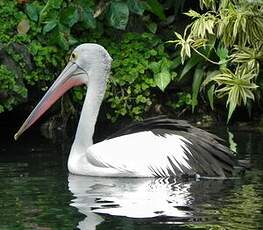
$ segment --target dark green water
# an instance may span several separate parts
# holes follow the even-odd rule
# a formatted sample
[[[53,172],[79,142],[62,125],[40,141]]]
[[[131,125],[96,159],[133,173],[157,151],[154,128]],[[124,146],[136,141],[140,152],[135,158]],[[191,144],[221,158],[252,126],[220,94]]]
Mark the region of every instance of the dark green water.
[[[203,229],[263,229],[263,155],[262,134],[258,132],[241,132],[233,131],[238,153],[243,157],[251,159],[254,168],[243,177],[238,179],[224,180],[176,181],[157,179],[111,179],[74,176],[67,173],[66,162],[70,144],[55,144],[35,134],[27,134],[17,142],[13,142],[11,136],[1,132],[0,149],[0,230],[19,229],[53,230],[74,229],[108,229],[138,230]],[[227,137],[227,133],[223,131],[217,131],[222,137]]]

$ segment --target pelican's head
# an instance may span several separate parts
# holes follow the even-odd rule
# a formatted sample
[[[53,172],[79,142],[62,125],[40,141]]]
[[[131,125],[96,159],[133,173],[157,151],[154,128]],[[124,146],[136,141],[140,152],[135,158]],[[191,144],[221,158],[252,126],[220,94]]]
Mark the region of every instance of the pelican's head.
[[[70,57],[70,60],[68,65],[72,65],[71,70],[75,71],[74,72],[74,75],[78,75],[77,76],[82,83],[86,84],[91,81],[104,80],[103,77],[107,77],[107,74],[98,74],[96,73],[101,72],[103,73],[109,71],[111,64],[112,59],[109,54],[104,47],[101,46],[97,44],[91,43],[87,43],[85,44],[79,45],[79,46],[75,48]],[[71,77],[75,77],[72,74]],[[99,76],[99,79],[95,78]]]
[[[68,63],[62,72],[37,105],[25,121],[19,130],[14,136],[15,140],[38,119],[46,111],[67,91],[72,87],[80,85],[85,84],[89,87],[90,84],[104,85],[110,69],[112,59],[109,54],[104,47],[97,44],[90,43],[82,44],[75,48],[71,55]]]

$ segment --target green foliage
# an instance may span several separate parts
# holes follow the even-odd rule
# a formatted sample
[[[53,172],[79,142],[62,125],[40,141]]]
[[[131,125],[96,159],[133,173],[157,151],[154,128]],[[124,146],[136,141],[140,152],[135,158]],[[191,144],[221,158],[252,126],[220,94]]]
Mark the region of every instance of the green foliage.
[[[35,0],[24,3],[15,0],[9,1],[8,7],[5,2],[0,0],[0,43],[7,47],[11,44],[16,43],[25,45],[29,51],[27,55],[33,63],[34,68],[28,68],[25,58],[20,55],[18,50],[10,49],[8,54],[16,63],[22,75],[21,83],[25,90],[30,86],[34,86],[35,91],[46,90],[50,83],[64,66],[66,61],[65,57],[69,54],[72,47],[84,42],[97,42],[103,44],[110,52],[114,59],[112,71],[113,75],[105,101],[114,109],[108,116],[113,120],[126,115],[139,119],[151,104],[154,97],[150,98],[151,89],[159,87],[163,92],[175,75],[170,71],[172,63],[165,51],[161,40],[154,36],[144,34],[143,36],[132,34],[124,35],[124,41],[116,41],[114,34],[125,30],[128,24],[130,15],[135,14],[143,18],[143,22],[147,28],[150,21],[152,33],[157,30],[156,20],[166,20],[163,4],[156,0],[116,0],[106,1],[84,0],[71,1],[51,0],[40,1]],[[10,74],[4,76],[4,72],[1,72],[0,78],[4,85],[8,85],[11,93],[15,85]],[[73,91],[73,100],[80,102],[83,98],[83,90],[79,88]],[[14,103],[9,103],[8,109],[22,101],[14,95]],[[155,21],[151,19],[153,14],[158,17]],[[8,107],[4,106],[2,110]]]
[[[16,63],[16,69],[12,73],[8,70],[13,68],[12,65],[8,64],[10,61],[5,65],[1,65],[0,79],[2,87],[0,91],[2,96],[0,102],[1,107],[0,112],[7,110],[11,110],[15,105],[26,101],[27,93],[27,89],[26,85],[33,85],[37,84],[37,88],[44,90],[46,89],[46,83],[54,78],[54,69],[57,67],[62,68],[63,62],[61,63],[63,52],[59,51],[57,47],[48,45],[46,41],[41,38],[41,28],[37,26],[36,22],[38,19],[41,7],[36,1],[32,3],[34,5],[26,4],[24,13],[18,9],[19,5],[16,1],[12,1],[7,5],[0,0],[0,21],[1,25],[0,28],[1,34],[5,34],[4,36],[0,36],[1,49],[5,58]],[[34,64],[34,70],[28,67],[31,57]],[[21,54],[21,49],[15,48],[17,45],[22,46],[27,47]],[[30,20],[28,25],[20,23],[26,20]],[[24,26],[29,26],[29,30],[25,30]],[[5,23],[7,19],[10,23]],[[22,26],[19,29],[18,26]]]
[[[0,28],[0,38],[1,42],[9,42],[9,38],[16,32],[15,30],[18,20],[21,19],[21,15],[20,12],[17,11],[16,8],[15,4],[11,3],[12,4],[7,4],[3,1],[0,1],[0,11],[1,15],[0,20],[1,25]],[[6,19],[8,19],[8,23],[6,23]]]
[[[226,96],[228,97],[227,101],[227,105],[229,106],[228,118],[228,122],[231,117],[233,112],[238,104],[240,106],[243,100],[244,105],[246,105],[249,99],[254,100],[254,97],[253,90],[257,88],[258,86],[254,83],[253,82],[255,75],[252,69],[250,72],[246,72],[248,68],[237,68],[235,73],[228,69],[223,69],[222,72],[217,74],[213,77],[210,79],[217,83],[219,87],[215,92],[216,92],[219,98]]]
[[[195,107],[198,103],[198,99],[197,99],[201,84],[204,77],[204,70],[201,65],[198,65],[195,70],[193,77],[192,90],[192,110],[193,112]]]
[[[176,33],[176,39],[172,41],[178,49],[172,61],[165,50],[162,40],[155,33],[160,31],[162,25],[169,25],[171,18],[168,14],[172,12],[172,16],[177,15],[183,8],[185,1],[133,0],[112,0],[108,1],[80,0],[73,1],[51,0],[40,1],[34,0],[20,5],[17,0],[11,0],[8,6],[0,0],[0,43],[7,47],[12,43],[26,45],[34,67],[30,69],[24,57],[16,50],[11,50],[7,53],[17,64],[22,74],[21,84],[25,89],[32,85],[36,91],[45,90],[50,83],[63,67],[72,48],[83,42],[96,42],[102,44],[110,53],[114,60],[112,66],[112,75],[110,79],[105,101],[112,109],[107,115],[113,122],[122,116],[129,116],[136,119],[140,119],[153,103],[158,103],[157,95],[167,91],[167,87],[192,76],[192,83],[180,91],[173,92],[177,101],[171,102],[169,106],[180,109],[192,107],[193,112],[198,104],[200,92],[206,92],[209,103],[213,110],[216,96],[225,98],[229,113],[229,120],[236,107],[242,104],[246,106],[255,98],[256,85],[260,85],[263,55],[262,6],[259,1],[249,2],[245,0],[200,0],[200,5],[203,10],[202,13],[191,10],[185,14],[192,18],[192,22],[186,27],[183,34]],[[144,33],[140,35],[135,33],[126,33],[126,29],[133,31],[137,25],[129,26],[135,14],[141,24],[139,31],[148,30],[151,34]],[[238,84],[239,93],[235,90],[230,90],[240,77],[246,76],[246,82],[250,84],[249,90],[245,89],[245,84]],[[73,99],[78,102],[83,100],[84,90],[79,88],[73,91]],[[4,84],[8,85],[11,77],[5,78],[0,75]],[[225,73],[233,82],[221,80]],[[227,89],[232,93],[221,94],[220,90]],[[192,93],[187,92],[191,89]]]
[[[196,13],[198,12],[191,10],[185,14],[195,20],[188,26],[191,30],[191,32],[190,32],[194,38],[206,38],[210,36],[208,35],[214,34],[214,31],[213,31],[216,24],[216,16],[210,12],[207,12],[203,14]]]
[[[6,110],[10,110],[16,105],[20,103],[27,98],[27,90],[19,81],[14,73],[7,69],[5,65],[0,65],[0,100],[1,98],[0,107],[0,113]]]
[[[121,116],[127,115],[135,119],[140,119],[143,115],[150,107],[153,102],[156,98],[153,91],[158,87],[163,92],[169,83],[176,75],[172,70],[172,60],[171,62],[168,55],[165,51],[163,43],[157,36],[151,34],[145,33],[141,35],[133,33],[126,33],[122,38],[122,42],[113,42],[107,43],[107,41],[101,42],[109,51],[113,57],[112,70],[112,75],[109,81],[109,87],[105,99],[107,104],[108,102],[112,109],[107,115],[112,121],[116,121]]]
[[[253,70],[253,73],[254,71],[256,75],[258,75],[260,71],[260,63],[262,63],[263,59],[263,49],[256,49],[248,47],[243,47],[235,46],[233,52],[231,56],[233,62],[240,66],[240,68],[243,68],[249,70]]]
[[[171,100],[167,100],[166,104],[165,105],[169,107],[173,110],[178,112],[182,112],[184,109],[188,109],[192,107],[192,97],[190,93],[186,92],[178,92],[173,95],[173,99]]]
[[[197,94],[201,88],[206,87],[207,96],[212,110],[214,107],[214,94],[220,98],[226,97],[226,105],[228,108],[228,121],[229,121],[235,109],[243,103],[247,108],[251,103],[247,102],[255,99],[255,92],[262,67],[263,57],[263,6],[261,1],[254,1],[252,2],[244,0],[223,0],[219,1],[211,0],[200,0],[201,9],[207,8],[207,12],[201,13],[191,10],[185,14],[194,20],[186,27],[183,35],[175,33],[176,39],[169,42],[180,48],[181,63],[185,65],[181,74],[181,78],[185,76],[194,67],[198,67],[194,73],[193,78],[192,96],[193,108],[197,105]],[[205,65],[205,68],[199,69],[200,64]],[[196,59],[196,54],[200,56]]]
[[[263,21],[262,14],[263,8],[262,4],[251,4],[245,1],[237,1],[236,5],[234,2],[227,7],[219,11],[220,15],[220,19],[218,21],[217,35],[223,40],[224,45],[228,46],[233,46],[235,43],[241,47],[245,46],[249,46],[256,47],[261,44],[262,46],[263,28]]]

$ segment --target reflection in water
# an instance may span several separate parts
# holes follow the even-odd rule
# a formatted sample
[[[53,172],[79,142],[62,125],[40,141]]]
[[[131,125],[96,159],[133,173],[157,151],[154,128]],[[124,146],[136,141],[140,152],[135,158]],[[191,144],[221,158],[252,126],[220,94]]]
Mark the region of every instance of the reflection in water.
[[[102,215],[123,216],[131,218],[151,218],[151,222],[156,220],[160,222],[160,216],[165,222],[173,223],[192,222],[197,215],[195,206],[201,203],[207,202],[212,195],[215,199],[215,196],[224,196],[222,190],[227,189],[227,181],[221,180],[184,181],[176,182],[175,180],[147,178],[136,178],[132,179],[122,178],[101,178],[69,175],[68,179],[69,185],[69,189],[73,194],[75,198],[71,205],[77,208],[82,213],[86,215],[85,219],[79,223],[78,228],[82,230],[87,229],[96,229],[96,226],[103,221]]]
[[[104,230],[156,230],[173,229],[180,230],[203,229],[263,229],[263,156],[262,133],[250,132],[233,132],[234,136],[233,140],[238,143],[237,148],[238,156],[243,159],[247,158],[251,160],[253,166],[252,170],[247,172],[242,178],[234,180],[170,181],[162,179],[137,179],[99,178],[68,175],[66,164],[68,149],[64,149],[64,145],[53,144],[42,138],[36,136],[16,142],[8,142],[5,137],[0,137],[0,229],[55,230],[89,229]],[[226,135],[224,129],[220,137]]]

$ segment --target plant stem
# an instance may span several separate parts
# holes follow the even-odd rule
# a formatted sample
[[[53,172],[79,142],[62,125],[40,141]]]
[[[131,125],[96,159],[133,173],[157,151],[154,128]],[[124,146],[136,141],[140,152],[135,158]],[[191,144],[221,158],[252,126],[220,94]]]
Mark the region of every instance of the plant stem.
[[[193,47],[191,47],[194,51],[206,60],[211,63],[217,65],[221,65],[226,63],[230,60],[226,60],[223,62],[217,62],[213,61],[207,57],[203,54]]]

